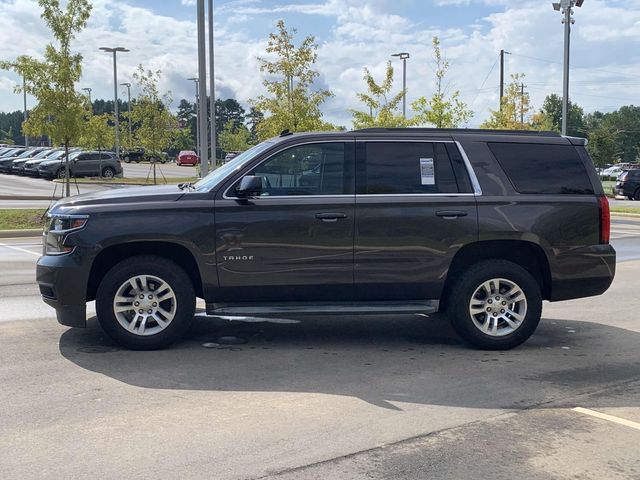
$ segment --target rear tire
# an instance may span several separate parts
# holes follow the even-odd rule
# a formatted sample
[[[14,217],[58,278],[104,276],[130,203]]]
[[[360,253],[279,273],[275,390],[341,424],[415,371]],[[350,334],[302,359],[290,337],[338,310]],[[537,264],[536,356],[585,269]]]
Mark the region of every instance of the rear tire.
[[[480,349],[489,350],[508,350],[521,344],[533,334],[540,320],[542,311],[542,298],[539,284],[532,275],[517,264],[504,260],[496,259],[482,261],[465,270],[451,287],[447,295],[446,311],[454,329],[465,341]]]
[[[180,339],[191,325],[195,311],[195,292],[190,278],[177,264],[164,258],[155,256],[135,256],[121,261],[109,270],[100,283],[96,296],[96,309],[98,321],[106,333],[117,343],[127,348],[137,350],[150,350],[164,348]]]
[[[633,197],[635,201],[640,201],[640,188],[638,188],[635,192]]]
[[[107,178],[114,178],[115,176],[115,171],[114,169],[110,167],[107,167],[103,169],[102,173],[102,177]]]

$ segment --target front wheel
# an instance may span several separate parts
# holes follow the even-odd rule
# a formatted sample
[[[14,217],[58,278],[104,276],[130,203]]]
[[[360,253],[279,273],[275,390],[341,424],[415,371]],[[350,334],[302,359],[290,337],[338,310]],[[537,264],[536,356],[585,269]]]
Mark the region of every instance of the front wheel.
[[[193,319],[195,311],[195,295],[192,283],[188,275],[175,263],[161,257],[149,256],[135,256],[127,259],[115,265],[103,278],[99,286],[96,297],[96,310],[98,320],[104,330],[113,340],[127,348],[139,350],[149,350],[163,348],[180,339],[189,327]]]
[[[61,167],[58,171],[57,173],[57,177],[60,179],[65,179],[66,177],[66,171],[65,167]]]
[[[635,201],[640,201],[640,188],[638,188],[635,192],[633,197]]]
[[[456,280],[448,294],[447,312],[453,327],[460,336],[475,347],[488,350],[506,350],[516,347],[528,339],[534,332],[540,320],[542,311],[542,298],[539,284],[532,275],[520,266],[508,261],[495,259],[479,262],[461,274],[460,278]]]

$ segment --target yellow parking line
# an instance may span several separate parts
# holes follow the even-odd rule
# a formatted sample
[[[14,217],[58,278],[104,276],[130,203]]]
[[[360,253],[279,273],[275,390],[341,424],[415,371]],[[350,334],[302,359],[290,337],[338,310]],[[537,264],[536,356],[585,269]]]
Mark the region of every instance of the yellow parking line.
[[[25,253],[26,253],[40,257],[41,255],[42,254],[38,253],[32,251],[9,245],[0,242],[0,246],[2,246],[13,250],[18,251]]]
[[[580,407],[576,407],[571,410],[597,418],[605,420],[622,425],[639,430],[640,430],[640,423],[635,422],[614,416],[602,413],[592,410]]]

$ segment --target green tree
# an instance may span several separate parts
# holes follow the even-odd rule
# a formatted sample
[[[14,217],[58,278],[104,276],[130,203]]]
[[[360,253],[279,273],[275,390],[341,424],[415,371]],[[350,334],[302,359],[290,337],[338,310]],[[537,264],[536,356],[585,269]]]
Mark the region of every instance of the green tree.
[[[29,56],[19,56],[14,62],[0,62],[0,68],[13,70],[25,79],[24,91],[34,97],[37,103],[23,127],[26,134],[36,136],[47,135],[57,144],[63,145],[67,154],[69,146],[78,141],[83,126],[85,110],[85,96],[75,91],[75,85],[80,78],[82,70],[82,55],[71,53],[71,43],[77,33],[85,27],[90,16],[92,6],[88,0],[67,0],[65,7],[61,7],[59,0],[39,0],[39,4],[43,11],[41,16],[51,31],[56,44],[51,43],[45,46],[44,59],[38,60]],[[66,194],[70,195],[69,176],[69,169],[65,167],[66,173]],[[20,94],[23,90],[23,86],[19,85],[14,90]]]
[[[229,120],[224,127],[218,138],[221,147],[225,152],[236,151],[243,151],[249,149],[250,133],[248,128],[243,124],[236,126],[233,120]]]
[[[260,111],[255,108],[256,107],[251,107],[249,112],[246,116],[247,123],[250,133],[250,144],[256,144],[259,142],[259,138],[257,128],[259,124],[264,118],[264,114]]]
[[[561,132],[562,120],[562,97],[556,94],[551,94],[546,96],[542,106],[541,111],[550,121],[550,130]],[[581,107],[569,101],[567,129],[567,135],[580,137],[585,135],[584,128],[584,112]]]
[[[174,137],[179,130],[178,120],[170,112],[169,107],[171,100],[170,93],[160,94],[158,84],[161,73],[157,71],[145,70],[141,64],[133,75],[133,79],[140,90],[140,94],[132,105],[131,114],[132,120],[137,126],[135,137],[137,144],[144,148],[147,155],[157,158],[162,157],[162,152],[169,148]]]
[[[83,126],[82,132],[77,145],[88,149],[103,150],[110,149],[114,141],[114,128],[110,124],[112,120],[112,116],[107,114],[97,115],[93,115],[89,114]]]
[[[411,107],[417,116],[414,117],[417,124],[425,124],[432,125],[438,128],[456,128],[465,123],[473,117],[473,113],[463,101],[459,97],[459,91],[455,91],[449,95],[447,91],[448,89],[444,82],[445,77],[450,65],[447,59],[442,55],[439,38],[435,36],[432,41],[433,50],[434,50],[435,73],[437,89],[435,93],[428,99],[423,96],[412,102]]]
[[[259,138],[264,139],[277,135],[287,129],[293,132],[302,131],[334,129],[333,125],[323,122],[320,105],[334,94],[325,89],[312,90],[314,80],[320,75],[312,68],[317,58],[317,45],[313,36],[306,36],[298,47],[294,43],[295,29],[287,30],[283,19],[277,22],[277,32],[269,34],[267,53],[275,55],[275,59],[271,60],[259,57],[261,71],[269,75],[263,82],[268,94],[260,96],[252,101],[252,105],[266,116],[256,127]]]
[[[416,122],[404,118],[399,109],[405,91],[403,90],[394,95],[390,94],[393,87],[394,71],[390,61],[387,65],[384,79],[379,85],[375,80],[369,70],[365,68],[363,77],[367,87],[367,93],[358,93],[357,95],[361,102],[364,103],[368,110],[362,111],[351,109],[350,111],[353,117],[353,126],[355,129],[375,127],[385,127],[389,128],[410,126]]]
[[[0,143],[11,145],[15,144],[14,143],[13,136],[13,128],[10,126],[6,131],[0,129]]]
[[[617,133],[616,138],[616,149],[620,154],[620,159],[624,162],[635,162],[639,160],[640,146],[640,106],[628,105],[622,107],[616,111],[605,115],[603,120],[606,126]]]
[[[170,146],[170,149],[175,151],[188,150],[195,150],[195,146],[194,139],[189,128],[179,128],[175,130]]]
[[[527,92],[522,93],[522,83],[525,77],[525,74],[511,74],[511,81],[505,89],[501,105],[502,108],[498,110],[491,110],[491,117],[481,124],[481,128],[513,130],[543,130],[549,128],[550,122],[542,112],[531,114],[533,108],[530,103],[530,98]]]

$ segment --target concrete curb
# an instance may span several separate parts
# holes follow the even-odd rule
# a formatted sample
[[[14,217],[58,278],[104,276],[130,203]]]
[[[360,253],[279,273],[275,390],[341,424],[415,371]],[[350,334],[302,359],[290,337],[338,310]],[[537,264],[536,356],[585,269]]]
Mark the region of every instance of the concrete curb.
[[[155,185],[152,183],[134,183],[114,182],[94,181],[88,182],[78,182],[77,184],[78,186],[87,185],[100,185],[123,186],[127,186],[131,185],[136,186]],[[54,182],[60,184],[65,184],[62,181],[54,180]],[[157,185],[165,185],[160,183]]]
[[[12,238],[33,237],[42,236],[42,229],[23,229],[21,230],[0,230],[0,238]]]
[[[5,195],[0,195],[0,200],[7,201],[23,201],[44,200],[48,201],[61,199],[63,197],[41,196],[27,196]]]
[[[625,217],[640,218],[640,214],[634,213],[627,213],[611,212],[611,216],[614,217]]]

